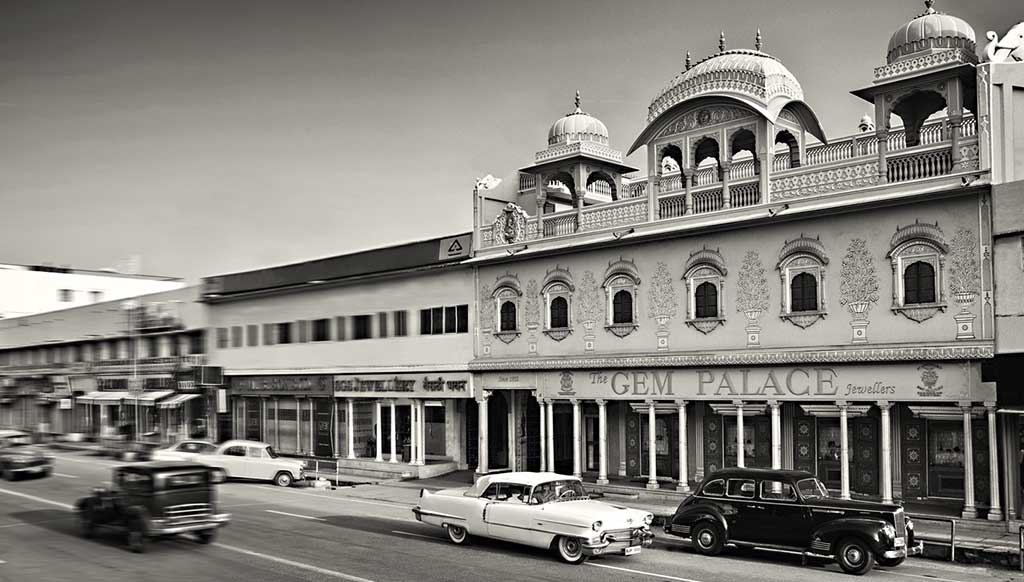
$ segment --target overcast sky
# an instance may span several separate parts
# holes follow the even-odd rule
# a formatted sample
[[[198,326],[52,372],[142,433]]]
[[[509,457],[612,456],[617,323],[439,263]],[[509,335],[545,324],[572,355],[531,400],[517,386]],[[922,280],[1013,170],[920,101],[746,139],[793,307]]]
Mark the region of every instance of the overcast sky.
[[[650,100],[682,67],[686,49],[698,60],[716,50],[719,29],[725,30],[729,48],[752,47],[756,28],[761,27],[765,51],[779,57],[802,83],[807,99],[831,137],[851,133],[868,106],[847,92],[871,83],[872,68],[883,63],[890,33],[924,9],[917,0],[615,1],[294,1],[149,1],[2,0],[0,28],[0,262],[45,263],[90,268],[113,266],[128,255],[142,255],[142,271],[190,279],[467,230],[472,228],[472,187],[477,176],[510,174],[544,148],[549,124],[570,110],[574,91],[583,92],[583,109],[607,123],[613,147],[625,150],[642,129]],[[963,17],[978,31],[980,53],[986,29],[1002,32],[1024,16],[1020,2],[1006,0],[937,1],[936,9]],[[629,159],[641,165],[642,149]]]

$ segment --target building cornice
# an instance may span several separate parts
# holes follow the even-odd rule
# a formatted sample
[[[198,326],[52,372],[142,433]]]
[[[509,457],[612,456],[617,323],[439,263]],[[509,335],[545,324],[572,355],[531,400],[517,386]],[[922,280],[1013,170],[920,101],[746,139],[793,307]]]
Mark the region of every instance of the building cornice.
[[[591,356],[534,357],[507,359],[490,359],[478,358],[470,363],[469,370],[476,371],[569,369],[599,369],[757,365],[856,363],[969,360],[994,358],[994,344],[990,342],[973,342],[971,343],[920,345],[897,344],[872,348],[841,346],[799,349],[741,350],[717,352],[697,352],[666,354],[626,354]]]

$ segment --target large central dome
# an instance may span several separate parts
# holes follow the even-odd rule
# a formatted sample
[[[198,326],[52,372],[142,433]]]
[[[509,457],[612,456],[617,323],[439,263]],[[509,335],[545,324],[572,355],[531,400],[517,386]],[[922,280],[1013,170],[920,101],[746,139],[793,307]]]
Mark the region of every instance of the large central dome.
[[[673,79],[652,102],[649,108],[648,123],[682,101],[706,95],[734,95],[745,101],[752,101],[766,110],[770,109],[773,101],[780,98],[787,102],[792,100],[803,101],[802,88],[793,74],[777,58],[758,50],[738,49],[723,51],[706,58]]]

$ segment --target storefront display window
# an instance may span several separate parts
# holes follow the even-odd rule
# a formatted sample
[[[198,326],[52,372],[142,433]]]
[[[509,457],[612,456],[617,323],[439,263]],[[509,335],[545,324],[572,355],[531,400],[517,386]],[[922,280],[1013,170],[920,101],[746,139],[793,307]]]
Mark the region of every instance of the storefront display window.
[[[964,447],[962,427],[954,423],[940,423],[936,422],[932,424],[929,436],[929,452],[931,465],[947,467],[964,467]]]
[[[727,466],[736,466],[737,462],[737,426],[734,420],[732,423],[727,424],[725,434],[725,454]],[[744,462],[745,466],[755,466],[756,451],[755,444],[755,431],[752,425],[748,424],[744,426]]]
[[[296,400],[284,398],[278,401],[279,410],[278,427],[279,432],[278,439],[280,452],[287,453],[294,453],[298,452],[298,434]]]

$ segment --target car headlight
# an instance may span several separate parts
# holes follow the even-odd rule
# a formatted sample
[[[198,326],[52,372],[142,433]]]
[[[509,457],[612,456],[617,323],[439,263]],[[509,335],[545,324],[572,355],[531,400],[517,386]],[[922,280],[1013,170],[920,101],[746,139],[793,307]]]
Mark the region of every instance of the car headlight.
[[[603,521],[594,521],[591,527],[593,531],[599,531],[603,525]]]
[[[884,537],[890,540],[894,540],[896,537],[896,531],[894,527],[890,524],[886,523],[882,528],[881,532]]]
[[[653,513],[649,513],[644,517],[644,521],[645,525],[651,525],[654,519]]]

